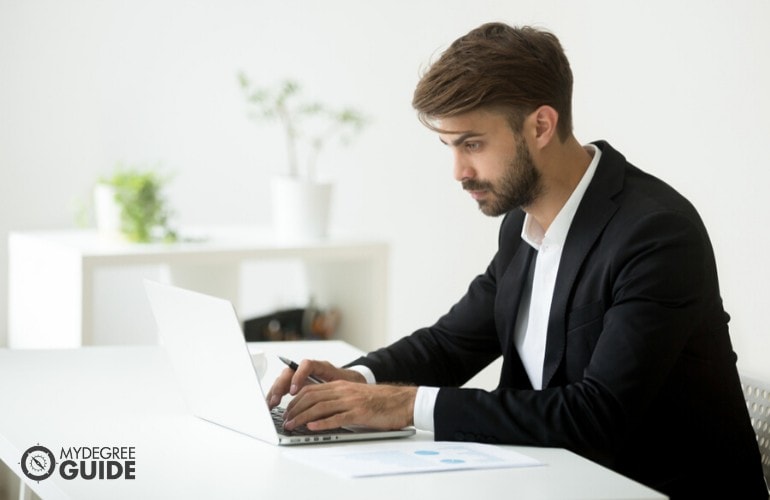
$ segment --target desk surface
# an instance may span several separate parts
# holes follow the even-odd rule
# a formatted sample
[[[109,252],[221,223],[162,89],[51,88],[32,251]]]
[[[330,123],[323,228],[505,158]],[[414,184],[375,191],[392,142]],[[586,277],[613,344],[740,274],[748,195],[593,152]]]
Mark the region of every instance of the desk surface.
[[[152,346],[133,347],[92,347],[69,350],[0,350],[0,458],[21,477],[20,458],[26,449],[38,443],[58,454],[62,448],[85,446],[129,446],[135,448],[136,480],[65,480],[57,473],[38,483],[26,481],[43,499],[229,498],[281,498],[290,492],[293,498],[392,499],[395,487],[408,498],[490,498],[507,491],[519,499],[582,498],[642,499],[664,497],[645,487],[567,451],[559,449],[520,447],[513,448],[548,464],[543,467],[515,469],[448,472],[347,480],[295,462],[284,456],[285,449],[267,444],[188,415],[163,349]],[[340,342],[316,343],[276,343],[252,344],[252,349],[263,349],[269,357],[267,380],[283,368],[274,355],[281,353],[295,358],[322,357],[342,364],[357,355],[355,348]],[[432,434],[420,433],[412,439],[431,440]]]

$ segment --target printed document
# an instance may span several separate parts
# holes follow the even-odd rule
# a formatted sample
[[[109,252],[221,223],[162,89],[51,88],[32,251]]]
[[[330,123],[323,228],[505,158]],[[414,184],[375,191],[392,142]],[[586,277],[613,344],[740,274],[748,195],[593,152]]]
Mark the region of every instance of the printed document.
[[[417,442],[400,441],[365,444],[334,444],[327,446],[295,448],[284,450],[286,456],[298,461],[343,477],[363,477],[445,471],[540,466],[544,463],[508,448],[475,443],[421,441]]]

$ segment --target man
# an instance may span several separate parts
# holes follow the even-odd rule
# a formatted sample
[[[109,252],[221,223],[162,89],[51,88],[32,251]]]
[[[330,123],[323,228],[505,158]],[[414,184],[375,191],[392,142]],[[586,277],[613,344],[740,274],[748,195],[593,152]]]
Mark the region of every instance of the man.
[[[713,252],[705,227],[689,202],[663,182],[636,169],[605,141],[581,146],[572,133],[571,105],[572,73],[558,39],[548,32],[493,23],[481,26],[453,43],[417,84],[413,104],[422,120],[453,153],[455,178],[488,216],[503,215],[497,252],[485,273],[473,280],[466,295],[438,322],[342,368],[320,361],[303,361],[296,372],[284,371],[267,396],[272,407],[287,393],[296,395],[287,408],[287,429],[304,424],[314,430],[358,423],[381,428],[412,426],[435,432],[435,439],[565,447],[674,497],[692,497],[767,498],[757,446],[742,394],[719,290]],[[501,354],[503,358],[499,387],[492,392],[457,388]],[[311,373],[330,383],[305,385]]]

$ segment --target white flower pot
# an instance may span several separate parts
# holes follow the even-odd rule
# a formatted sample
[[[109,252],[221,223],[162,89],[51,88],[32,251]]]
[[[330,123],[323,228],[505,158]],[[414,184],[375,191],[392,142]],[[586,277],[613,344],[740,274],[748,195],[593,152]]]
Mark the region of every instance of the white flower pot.
[[[123,238],[121,216],[121,208],[115,199],[115,190],[112,186],[100,183],[95,185],[93,194],[94,198],[94,213],[97,230],[101,234],[113,238]]]
[[[332,187],[331,183],[320,183],[284,176],[271,179],[271,193],[274,231],[277,239],[283,242],[300,242],[324,239],[328,233],[329,215],[330,211]]]

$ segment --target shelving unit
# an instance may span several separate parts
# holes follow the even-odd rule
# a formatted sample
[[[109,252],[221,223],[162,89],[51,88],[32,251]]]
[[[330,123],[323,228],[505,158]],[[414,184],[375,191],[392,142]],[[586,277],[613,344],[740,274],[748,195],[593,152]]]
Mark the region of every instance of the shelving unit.
[[[100,344],[146,344],[155,342],[155,326],[143,289],[143,278],[149,278],[229,299],[240,313],[260,304],[249,304],[248,291],[273,291],[279,295],[282,287],[295,286],[300,279],[318,304],[336,306],[342,313],[342,321],[336,337],[366,351],[383,345],[386,340],[388,245],[381,242],[337,239],[301,244],[285,244],[274,241],[270,233],[251,227],[201,229],[182,231],[185,241],[171,244],[134,244],[101,236],[95,230],[12,232],[9,236],[9,348],[56,348]],[[248,268],[255,264],[264,267],[287,262],[297,264],[302,271],[262,282],[248,276]]]

